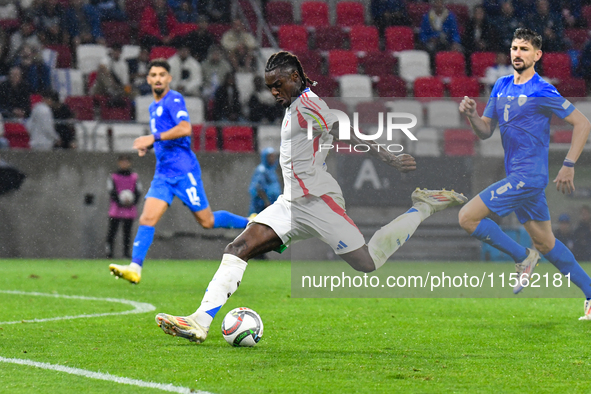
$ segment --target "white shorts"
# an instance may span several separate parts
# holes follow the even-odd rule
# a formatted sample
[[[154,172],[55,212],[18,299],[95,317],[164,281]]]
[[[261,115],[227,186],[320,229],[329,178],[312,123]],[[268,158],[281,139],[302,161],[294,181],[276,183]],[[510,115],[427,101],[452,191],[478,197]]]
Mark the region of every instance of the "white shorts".
[[[343,254],[356,250],[365,245],[365,239],[354,223],[345,213],[343,196],[339,194],[330,193],[319,197],[309,195],[290,202],[281,195],[275,203],[265,209],[254,218],[253,222],[264,224],[272,228],[286,246],[302,240],[316,237],[332,247],[336,254]]]

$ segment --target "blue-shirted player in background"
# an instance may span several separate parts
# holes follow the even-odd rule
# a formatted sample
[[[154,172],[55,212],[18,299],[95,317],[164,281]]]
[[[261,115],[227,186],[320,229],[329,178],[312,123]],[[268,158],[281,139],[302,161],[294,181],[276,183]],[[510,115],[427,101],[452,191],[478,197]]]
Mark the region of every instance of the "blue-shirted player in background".
[[[132,260],[129,265],[110,264],[109,268],[112,274],[137,284],[140,280],[143,262],[153,241],[155,226],[176,196],[191,210],[199,224],[204,228],[245,228],[248,222],[246,218],[224,211],[212,212],[202,184],[200,167],[195,155],[191,149],[191,126],[183,95],[169,88],[171,80],[170,66],[165,59],[156,59],[149,63],[147,81],[151,87],[155,101],[149,106],[151,135],[139,137],[134,141],[133,148],[138,150],[139,156],[144,156],[149,148],[153,145],[157,161],[155,174],[146,198],[142,214],[140,218],[138,231],[133,245]]]
[[[508,254],[515,260],[519,281],[513,293],[521,291],[532,273],[540,258],[538,250],[564,275],[570,274],[570,280],[582,290],[586,298],[583,320],[591,320],[591,279],[578,263],[568,248],[553,235],[545,192],[549,179],[548,168],[548,154],[550,135],[550,120],[553,113],[574,126],[571,145],[563,164],[554,181],[558,190],[567,193],[574,191],[574,165],[582,152],[591,128],[589,120],[535,72],[534,65],[542,56],[542,37],[529,29],[520,28],[515,31],[511,48],[511,58],[514,69],[514,75],[500,78],[494,86],[482,118],[477,114],[475,101],[465,96],[459,107],[460,112],[466,115],[476,135],[482,140],[491,136],[498,122],[505,152],[505,166],[507,177],[484,190],[464,206],[459,213],[460,225],[472,236]],[[537,251],[523,247],[504,233],[496,223],[486,217],[493,211],[503,217],[514,211],[531,237]]]

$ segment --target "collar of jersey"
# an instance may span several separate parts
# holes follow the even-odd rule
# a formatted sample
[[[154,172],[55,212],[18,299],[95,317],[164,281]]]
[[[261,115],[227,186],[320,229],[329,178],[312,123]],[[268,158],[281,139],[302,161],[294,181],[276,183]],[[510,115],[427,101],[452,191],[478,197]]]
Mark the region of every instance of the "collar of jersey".
[[[308,87],[302,91],[298,97],[293,102],[288,109],[291,109],[291,105],[292,105],[298,100],[299,100],[302,95],[311,91],[309,87]]]

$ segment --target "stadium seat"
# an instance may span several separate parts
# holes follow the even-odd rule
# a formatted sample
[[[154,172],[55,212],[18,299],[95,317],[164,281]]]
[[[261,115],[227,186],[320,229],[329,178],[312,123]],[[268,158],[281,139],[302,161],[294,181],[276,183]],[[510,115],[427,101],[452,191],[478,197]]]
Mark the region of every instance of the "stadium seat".
[[[352,27],[349,35],[350,39],[350,50],[358,52],[372,52],[379,51],[379,38],[378,29],[374,26],[362,26],[361,25]]]
[[[495,130],[491,136],[485,140],[479,140],[479,152],[481,156],[486,157],[495,157],[500,158],[504,157],[504,150],[502,144],[502,139],[501,134],[499,130]]]
[[[305,27],[296,25],[284,25],[279,28],[278,35],[279,47],[284,50],[291,51],[308,51],[308,33]]]
[[[205,119],[204,104],[203,99],[196,97],[185,97],[185,102],[191,123],[203,123]]]
[[[77,46],[77,63],[78,69],[85,75],[97,70],[101,60],[108,55],[108,48],[102,45],[94,44],[85,44]]]
[[[493,52],[475,52],[470,56],[471,68],[471,75],[474,77],[484,77],[486,72],[487,68],[495,65],[496,59],[496,54]]]
[[[305,72],[310,75],[318,75],[322,73],[323,57],[316,51],[308,50],[303,51],[295,51],[293,52],[298,58]]]
[[[466,64],[464,56],[462,53],[455,51],[443,51],[437,53],[435,57],[436,75],[442,77],[452,77],[465,75]]]
[[[340,88],[340,96],[348,105],[355,105],[360,102],[371,100],[372,95],[372,83],[369,76],[355,74],[351,75],[344,75],[339,78]]]
[[[451,78],[448,87],[450,97],[462,97],[466,96],[473,97],[480,97],[480,85],[477,79],[473,77],[460,76]]]
[[[477,138],[471,129],[448,129],[444,131],[444,151],[447,156],[475,156],[475,142]]]
[[[358,60],[355,54],[352,52],[344,50],[334,50],[329,52],[328,59],[328,65],[329,75],[334,77],[343,75],[348,74],[357,74],[358,70]]]
[[[413,141],[412,146],[413,146],[412,153],[417,156],[424,156],[437,157],[441,156],[441,144],[440,137],[441,133],[438,129],[429,127],[424,127],[426,128],[421,128],[413,134],[417,137],[418,141]]]
[[[39,94],[32,94],[31,93],[30,98],[31,107],[35,106],[35,104],[36,104],[43,101],[43,96]]]
[[[103,96],[94,96],[95,101],[98,102],[99,107],[100,111],[100,118],[103,120],[114,120],[131,121],[131,108],[132,110],[131,102],[125,98],[125,106],[111,106],[107,97]]]
[[[123,21],[106,21],[101,23],[101,29],[106,42],[107,46],[111,47],[114,44],[126,45],[131,43],[131,27],[129,22]]]
[[[444,97],[444,86],[440,79],[435,77],[418,77],[414,82],[414,97],[429,98]]]
[[[350,27],[358,25],[365,25],[365,9],[364,4],[359,2],[349,1],[339,1],[336,6],[336,25],[343,27]]]
[[[231,24],[214,24],[216,23],[208,25],[207,29],[214,37],[217,42],[219,42],[224,34],[225,33],[232,28]]]
[[[203,124],[192,124],[193,140],[193,151],[202,151],[201,147],[203,146],[205,151],[210,152],[218,151],[218,135],[217,128],[213,126],[207,127],[203,136]],[[202,144],[202,137],[203,139],[204,144]]]
[[[143,12],[145,8],[151,6],[152,2],[151,0],[135,0],[131,1],[124,1],[125,7],[125,12],[130,22],[136,23],[140,21]]]
[[[72,54],[69,45],[46,45],[46,48],[53,50],[57,52],[57,61],[56,68],[70,68],[72,65]]]
[[[423,3],[407,2],[407,11],[409,16],[411,20],[412,26],[414,28],[420,28],[424,16],[430,9],[430,5],[427,3]]]
[[[75,118],[78,120],[94,120],[94,99],[90,96],[70,96],[65,99],[64,104],[68,106],[74,114]]]
[[[394,71],[397,64],[397,60],[390,52],[372,51],[374,52],[369,52],[359,59],[359,64],[363,67],[364,74],[372,76],[393,75],[395,71]]]
[[[561,143],[570,144],[572,139],[572,130],[557,130],[552,134],[551,139],[553,143]]]
[[[407,82],[414,82],[415,78],[422,77],[431,76],[429,56],[427,52],[420,50],[407,50],[396,53],[398,59],[399,71],[399,76]]]
[[[167,59],[175,55],[176,53],[176,48],[167,46],[157,46],[152,48],[150,52],[150,60],[152,60],[158,58],[162,58]]]
[[[415,100],[403,99],[385,103],[388,108],[389,108],[390,112],[394,112],[409,113],[415,115],[417,119],[417,123],[415,127],[410,131],[413,132],[424,126],[424,110],[422,104]]]
[[[257,138],[258,148],[259,152],[266,148],[271,147],[278,151],[280,147],[281,138],[278,126],[274,125],[260,125],[257,130]]]
[[[338,82],[333,78],[328,76],[320,75],[309,75],[310,79],[317,82],[317,85],[310,88],[318,95],[323,98],[331,97],[335,97],[336,91],[338,87]]]
[[[4,124],[4,136],[8,141],[11,148],[16,148],[29,149],[29,135],[23,123],[12,123],[8,122]]]
[[[328,3],[321,1],[306,1],[301,4],[301,23],[303,26],[310,27],[314,28],[329,25],[328,12]]]
[[[468,26],[470,19],[470,9],[466,4],[450,3],[445,5],[447,9],[451,12],[456,16],[456,20],[460,34],[463,34],[464,30],[464,26]]]
[[[583,18],[586,22],[586,24],[587,28],[591,28],[591,5],[586,5],[582,7],[582,11],[581,13]]]
[[[266,12],[267,22],[272,28],[277,29],[283,25],[289,25],[294,24],[293,11],[293,7],[291,2],[287,1],[271,1],[266,3]]]
[[[385,29],[386,50],[389,51],[400,52],[398,51],[412,50],[415,48],[414,43],[414,33],[410,27],[397,26],[393,26]]]
[[[589,35],[586,29],[575,29],[572,28],[564,30],[564,37],[566,41],[570,43],[575,50],[581,50],[588,39]]]
[[[61,98],[64,98],[70,96],[81,96],[85,94],[84,87],[84,80],[82,71],[74,69],[55,69],[51,71],[51,82],[53,90],[57,91]]]
[[[571,61],[569,55],[565,53],[561,52],[556,52],[552,53],[545,53],[541,59],[543,70],[543,76],[550,78],[554,78],[564,80],[572,78],[571,71]]]
[[[382,101],[372,101],[370,102],[362,102],[356,105],[355,111],[358,113],[358,119],[359,125],[373,125],[377,126],[379,123],[379,113],[383,113],[383,124],[385,127],[386,123],[385,115],[388,111],[388,110]]]
[[[586,84],[584,79],[571,78],[560,81],[557,85],[557,89],[563,97],[569,98],[580,97],[586,97],[587,93]]]
[[[381,75],[378,82],[376,82],[376,89],[379,97],[407,97],[407,90],[405,81],[399,77],[394,75]]]
[[[317,50],[328,51],[338,49],[342,49],[347,40],[347,35],[340,27],[336,26],[324,26],[316,28],[315,33],[315,46]]]
[[[145,133],[149,131],[146,126],[135,124],[112,124],[111,127],[112,132],[113,152],[134,152],[133,145],[134,140],[139,137],[147,134]]]
[[[245,126],[227,126],[222,129],[223,143],[223,151],[240,152],[250,152],[254,151],[253,130],[251,127]]]
[[[453,101],[441,100],[428,101],[425,106],[427,111],[427,125],[431,127],[444,128],[455,128],[460,127],[460,115],[457,103]]]

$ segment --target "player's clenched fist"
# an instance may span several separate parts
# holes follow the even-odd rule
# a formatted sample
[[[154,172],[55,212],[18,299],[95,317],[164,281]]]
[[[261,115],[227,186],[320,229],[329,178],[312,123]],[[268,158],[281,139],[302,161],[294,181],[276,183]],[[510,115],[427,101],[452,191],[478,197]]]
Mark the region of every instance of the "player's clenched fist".
[[[464,114],[469,117],[476,116],[477,116],[476,106],[476,102],[472,99],[465,95],[459,106],[459,109],[460,113]]]
[[[403,173],[416,170],[416,162],[414,157],[408,154],[400,154],[402,155],[395,156],[396,162],[397,163],[392,165]]]

